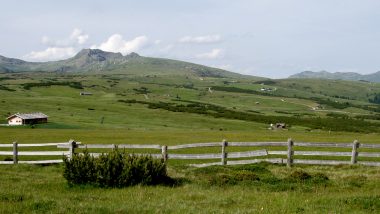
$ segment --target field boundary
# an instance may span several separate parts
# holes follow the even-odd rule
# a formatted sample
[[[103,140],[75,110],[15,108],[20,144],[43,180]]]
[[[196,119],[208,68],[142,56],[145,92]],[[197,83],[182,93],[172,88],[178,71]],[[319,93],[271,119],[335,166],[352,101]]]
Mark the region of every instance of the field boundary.
[[[168,146],[164,145],[142,144],[82,144],[73,140],[61,143],[23,144],[19,144],[15,142],[11,144],[0,144],[0,148],[12,148],[12,151],[0,151],[0,156],[12,155],[12,160],[0,161],[0,164],[16,164],[20,163],[31,164],[50,164],[63,162],[63,159],[45,160],[19,161],[19,156],[66,156],[70,158],[75,154],[80,154],[85,149],[103,149],[103,152],[90,152],[91,155],[96,157],[111,150],[116,148],[123,149],[146,149],[150,150],[149,152],[141,153],[132,153],[136,155],[150,155],[156,158],[161,158],[165,163],[169,160],[212,160],[219,159],[219,162],[213,162],[194,164],[188,164],[191,166],[198,167],[202,167],[214,165],[233,165],[266,162],[284,164],[290,167],[294,164],[329,165],[352,165],[356,164],[372,166],[380,166],[380,144],[368,144],[360,143],[356,140],[351,143],[311,142],[294,142],[291,138],[284,142],[228,142],[224,140],[220,142],[195,143],[191,144],[172,145]],[[197,154],[189,153],[175,153],[174,151],[186,149],[202,148],[219,147],[222,151],[219,153],[202,153]],[[54,147],[57,149],[66,149],[59,151],[18,151],[24,147]],[[227,149],[236,147],[253,147],[254,150],[245,151],[227,151]],[[319,151],[301,150],[306,147],[313,148]],[[346,151],[331,151],[331,149],[338,149]],[[366,161],[358,160],[358,157],[367,159]],[[160,150],[156,154],[153,150]],[[342,157],[347,159],[351,160],[343,160]],[[364,149],[364,151],[359,151],[359,149]]]

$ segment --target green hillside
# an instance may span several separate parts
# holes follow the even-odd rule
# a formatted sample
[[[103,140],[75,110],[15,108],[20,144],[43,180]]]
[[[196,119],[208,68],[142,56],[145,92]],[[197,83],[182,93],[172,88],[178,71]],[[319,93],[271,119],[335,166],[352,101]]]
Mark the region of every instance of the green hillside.
[[[184,68],[181,72],[181,66],[190,63],[168,60],[161,64],[161,59],[144,58],[144,63],[138,63],[138,61],[108,73],[72,72],[13,72],[0,74],[0,101],[2,105],[0,112],[4,124],[6,116],[18,112],[43,112],[49,116],[49,124],[36,126],[43,128],[115,128],[165,130],[249,130],[255,129],[267,130],[271,123],[285,122],[294,130],[319,130],[377,132],[379,106],[372,101],[380,91],[380,85],[362,82],[298,80],[267,80],[260,78],[242,76],[216,70],[218,75],[209,74],[203,76],[202,71],[189,73],[186,69],[205,68],[197,64],[190,68]],[[93,96],[79,96],[80,91],[92,92]]]
[[[4,69],[0,76],[0,101],[2,106],[0,113],[4,124],[7,116],[17,112],[42,112],[48,115],[50,123],[36,126],[43,128],[105,128],[110,129],[114,128],[168,130],[249,130],[255,129],[268,130],[269,124],[284,123],[292,130],[316,130],[362,132],[377,132],[380,118],[380,84],[359,81],[355,82],[338,80],[304,79],[294,79],[272,80],[258,77],[246,76],[223,70],[181,61],[166,59],[143,57],[135,53],[124,56],[119,53],[107,52],[95,49],[84,49],[75,56],[66,60],[37,63],[33,63],[4,57],[0,57],[0,69]],[[92,92],[92,96],[80,96],[81,91]]]
[[[338,72],[332,73],[324,71],[317,72],[307,71],[303,71],[305,72],[298,73],[290,76],[289,78],[293,78],[312,79],[329,79],[340,80],[359,81],[380,82],[380,73],[379,71],[374,73],[368,74],[361,74],[353,72]]]

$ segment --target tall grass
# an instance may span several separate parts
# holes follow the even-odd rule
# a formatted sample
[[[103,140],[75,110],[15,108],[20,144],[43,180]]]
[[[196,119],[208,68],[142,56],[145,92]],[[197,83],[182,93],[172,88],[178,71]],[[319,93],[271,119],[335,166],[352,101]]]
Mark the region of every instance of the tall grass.
[[[177,179],[182,180],[181,185],[173,187],[163,186],[137,186],[119,189],[109,188],[100,188],[89,186],[69,187],[62,175],[63,170],[62,165],[50,166],[46,167],[21,165],[15,166],[1,166],[0,183],[0,213],[144,213],[254,213],[258,212],[263,213],[375,213],[379,210],[380,184],[379,180],[380,168],[357,166],[339,166],[335,167],[325,166],[305,166],[289,169],[281,165],[260,164],[255,165],[232,167],[216,167],[201,169],[194,169],[183,166],[168,169],[169,175]]]

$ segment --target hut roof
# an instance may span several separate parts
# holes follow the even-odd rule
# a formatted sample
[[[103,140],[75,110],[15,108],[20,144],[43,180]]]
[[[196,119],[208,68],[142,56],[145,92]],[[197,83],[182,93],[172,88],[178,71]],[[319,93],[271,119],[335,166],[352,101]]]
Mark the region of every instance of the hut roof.
[[[18,117],[22,119],[38,119],[47,118],[48,116],[40,112],[36,112],[32,113],[17,113],[12,115],[7,118],[8,119],[15,117]]]

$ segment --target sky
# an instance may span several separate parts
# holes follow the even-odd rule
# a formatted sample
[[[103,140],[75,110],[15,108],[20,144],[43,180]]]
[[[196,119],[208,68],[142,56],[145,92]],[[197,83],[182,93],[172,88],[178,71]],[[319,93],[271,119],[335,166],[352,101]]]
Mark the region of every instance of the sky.
[[[98,48],[105,51],[120,52],[125,55],[134,51],[143,56],[177,59],[220,68],[239,73],[274,78],[284,78],[290,75],[304,71],[355,72],[365,74],[380,71],[380,1],[376,0],[215,0],[141,0],[137,1],[127,0],[68,0],[62,1],[40,0],[1,0],[0,15],[0,55],[32,61],[47,61],[70,58],[83,48]]]

